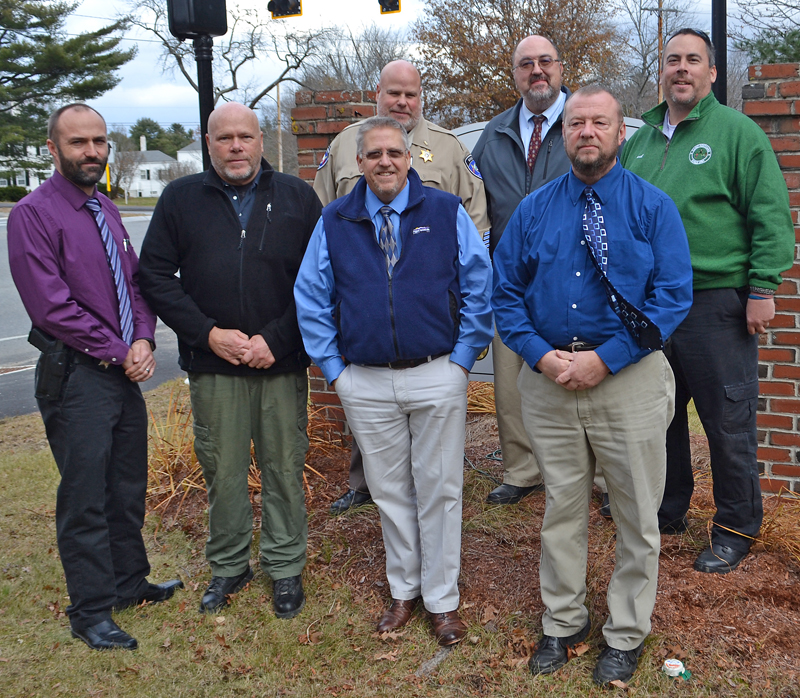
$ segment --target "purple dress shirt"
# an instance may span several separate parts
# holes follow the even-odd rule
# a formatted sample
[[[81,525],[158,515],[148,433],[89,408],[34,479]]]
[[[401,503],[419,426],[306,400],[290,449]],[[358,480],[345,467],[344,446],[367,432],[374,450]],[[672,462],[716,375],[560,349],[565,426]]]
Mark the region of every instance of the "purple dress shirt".
[[[95,358],[119,365],[123,363],[130,349],[121,337],[117,294],[104,247],[95,219],[85,204],[89,196],[57,172],[53,176],[14,206],[8,218],[8,248],[11,273],[25,307],[34,325],[59,339],[72,348]],[[156,317],[140,294],[137,281],[138,261],[117,209],[110,200],[95,189],[93,196],[99,200],[111,233],[116,243],[131,301],[134,321],[133,341],[154,338]]]

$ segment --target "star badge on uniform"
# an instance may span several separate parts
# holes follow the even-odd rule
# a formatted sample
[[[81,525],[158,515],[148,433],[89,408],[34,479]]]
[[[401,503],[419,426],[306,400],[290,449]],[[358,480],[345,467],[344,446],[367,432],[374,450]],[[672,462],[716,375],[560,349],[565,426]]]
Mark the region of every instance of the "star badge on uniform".
[[[433,158],[433,154],[429,149],[425,148],[421,148],[420,156],[423,162],[431,162]]]

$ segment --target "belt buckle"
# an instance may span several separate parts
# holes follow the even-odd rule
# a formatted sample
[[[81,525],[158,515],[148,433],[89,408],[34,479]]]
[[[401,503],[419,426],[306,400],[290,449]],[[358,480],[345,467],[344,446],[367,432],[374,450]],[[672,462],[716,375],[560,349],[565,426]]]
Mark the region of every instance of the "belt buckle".
[[[586,342],[582,341],[575,341],[567,345],[568,351],[575,353],[579,351],[583,348],[588,346]]]

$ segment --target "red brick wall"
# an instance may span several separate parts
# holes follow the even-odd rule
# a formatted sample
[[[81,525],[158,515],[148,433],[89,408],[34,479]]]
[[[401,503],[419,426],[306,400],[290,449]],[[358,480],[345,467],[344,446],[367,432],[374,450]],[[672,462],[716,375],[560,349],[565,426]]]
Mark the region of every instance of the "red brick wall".
[[[376,98],[375,91],[363,91],[298,91],[295,95],[296,106],[292,111],[292,131],[297,135],[299,176],[306,181],[313,182],[316,170],[326,149],[335,136],[349,124],[376,115]]]
[[[776,295],[776,316],[770,326],[770,331],[761,337],[759,373],[760,393],[758,421],[759,429],[759,464],[762,470],[762,489],[775,492],[785,489],[800,493],[800,335],[800,245],[796,245],[794,267],[783,275],[784,280]],[[743,111],[762,127],[769,137],[784,175],[788,188],[796,241],[800,242],[800,64],[756,65],[749,68],[749,84],[743,88]]]
[[[314,180],[317,168],[326,149],[335,136],[349,124],[376,115],[376,96],[374,91],[298,91],[295,95],[295,106],[292,112],[292,131],[297,135],[299,176],[310,183]],[[339,425],[342,435],[350,435],[338,396],[328,385],[319,368],[313,365],[309,371],[311,402],[316,408],[323,408],[326,420]]]

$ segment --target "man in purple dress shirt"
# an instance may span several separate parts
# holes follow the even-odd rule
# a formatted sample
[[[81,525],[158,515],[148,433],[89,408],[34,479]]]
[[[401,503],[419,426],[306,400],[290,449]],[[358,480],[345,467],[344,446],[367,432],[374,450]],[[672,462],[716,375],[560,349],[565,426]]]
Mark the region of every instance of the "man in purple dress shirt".
[[[96,189],[108,159],[106,124],[101,115],[84,104],[68,104],[50,115],[47,145],[55,163],[54,175],[15,206],[8,219],[8,249],[12,275],[34,327],[30,339],[44,352],[37,363],[37,399],[55,461],[61,475],[56,504],[57,541],[71,603],[67,610],[73,635],[94,649],[136,649],[137,641],[118,627],[111,617],[112,611],[146,602],[159,602],[170,598],[183,583],[178,579],[156,585],[146,581],[150,570],[142,535],[147,477],[147,415],[139,384],[152,376],[156,364],[153,357],[155,316],[141,297],[137,284],[138,261],[116,207]]]

